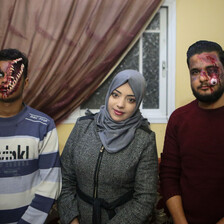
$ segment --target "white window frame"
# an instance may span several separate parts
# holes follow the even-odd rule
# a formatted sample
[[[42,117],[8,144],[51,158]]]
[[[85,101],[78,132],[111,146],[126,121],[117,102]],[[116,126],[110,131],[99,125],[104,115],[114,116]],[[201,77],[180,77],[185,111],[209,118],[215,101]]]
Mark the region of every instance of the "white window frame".
[[[160,95],[159,96],[159,109],[142,109],[140,108],[143,115],[145,117],[152,123],[167,123],[169,117],[175,108],[175,85],[176,51],[176,0],[165,0],[162,7],[168,7],[168,12],[167,19],[168,25],[160,23],[160,27],[163,29],[167,29],[168,35],[167,34],[168,42],[164,37],[160,38],[160,46],[167,49],[168,52],[164,51],[164,53],[160,55],[160,79],[159,88],[166,88],[166,91],[159,91]],[[81,110],[79,106],[63,123],[75,123],[78,117],[85,115],[85,110]],[[143,42],[140,37],[140,47]],[[100,110],[90,110],[95,113]],[[140,66],[139,71],[142,72],[142,68]],[[140,57],[140,65],[142,64],[141,62],[142,58]],[[140,54],[141,56],[141,47],[140,48]],[[169,45],[166,47],[166,43]]]
[[[159,108],[157,109],[143,109],[141,104],[140,108],[143,115],[145,117],[151,122],[149,123],[164,123],[166,122],[167,114],[167,107],[166,109],[167,101],[166,97],[167,93],[167,65],[166,67],[167,61],[167,38],[167,23],[166,25],[167,20],[167,16],[166,9],[163,7],[161,7],[160,12],[160,29],[158,30],[147,30],[144,32],[145,34],[149,33],[159,33],[160,35],[159,41],[160,41],[159,45],[162,50],[159,51]],[[142,69],[143,63],[142,53],[143,49],[143,39],[141,36],[140,41],[139,64],[140,66],[139,70],[143,75],[143,67]],[[166,13],[161,13],[163,9]]]
[[[168,87],[167,94],[167,111],[166,122],[163,123],[167,123],[168,120],[171,114],[175,109],[175,96],[176,66],[176,0],[165,0],[164,5],[166,7],[168,7],[168,47],[167,68],[166,66],[167,74],[167,83]]]

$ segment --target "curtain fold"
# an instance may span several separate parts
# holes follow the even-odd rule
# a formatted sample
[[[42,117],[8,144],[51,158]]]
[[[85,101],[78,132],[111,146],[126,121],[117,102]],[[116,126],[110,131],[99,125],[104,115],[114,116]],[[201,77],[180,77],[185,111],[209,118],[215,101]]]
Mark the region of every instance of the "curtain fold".
[[[118,61],[146,23],[152,16],[161,4],[162,0],[66,0],[40,0],[36,1],[24,0],[0,0],[1,13],[0,16],[0,43],[1,49],[8,48],[16,48],[23,52],[28,56],[29,62],[29,87],[24,93],[24,102],[33,107],[50,115],[55,121],[57,125],[66,118],[85,100],[92,94]]]

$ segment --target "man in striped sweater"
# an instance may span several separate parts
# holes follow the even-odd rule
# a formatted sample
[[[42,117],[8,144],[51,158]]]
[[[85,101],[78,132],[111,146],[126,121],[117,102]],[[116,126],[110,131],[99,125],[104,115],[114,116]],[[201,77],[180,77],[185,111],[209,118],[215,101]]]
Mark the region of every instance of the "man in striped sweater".
[[[0,223],[39,224],[44,223],[51,208],[55,200],[59,195],[61,188],[61,174],[59,158],[57,133],[53,119],[41,112],[34,109],[23,103],[23,91],[28,85],[27,69],[28,67],[28,59],[19,51],[15,49],[6,49],[0,51]]]

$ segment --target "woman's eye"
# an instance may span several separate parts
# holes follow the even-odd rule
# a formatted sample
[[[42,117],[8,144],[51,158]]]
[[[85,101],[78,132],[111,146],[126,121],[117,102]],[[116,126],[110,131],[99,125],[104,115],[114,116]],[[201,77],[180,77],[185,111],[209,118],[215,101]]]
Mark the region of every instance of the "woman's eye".
[[[0,78],[3,78],[4,76],[4,74],[2,73],[0,73]]]
[[[118,97],[118,94],[114,92],[113,91],[111,95],[114,97]]]
[[[130,98],[127,100],[131,103],[135,103],[136,101],[136,99],[132,98]]]

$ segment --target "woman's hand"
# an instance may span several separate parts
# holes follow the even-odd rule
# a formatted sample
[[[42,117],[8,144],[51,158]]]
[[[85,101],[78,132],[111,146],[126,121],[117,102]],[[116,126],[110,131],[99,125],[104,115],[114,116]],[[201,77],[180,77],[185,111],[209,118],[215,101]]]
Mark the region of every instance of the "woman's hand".
[[[79,224],[78,218],[76,218],[69,224]]]

